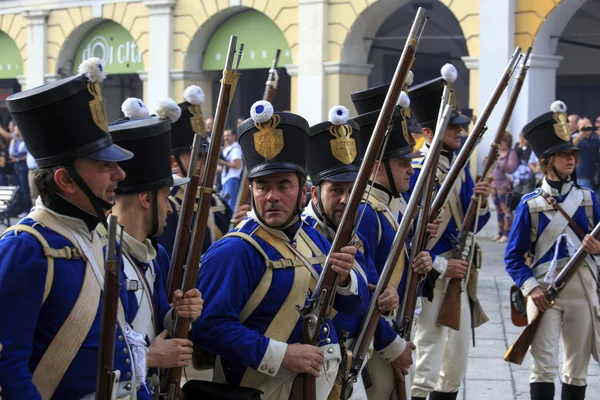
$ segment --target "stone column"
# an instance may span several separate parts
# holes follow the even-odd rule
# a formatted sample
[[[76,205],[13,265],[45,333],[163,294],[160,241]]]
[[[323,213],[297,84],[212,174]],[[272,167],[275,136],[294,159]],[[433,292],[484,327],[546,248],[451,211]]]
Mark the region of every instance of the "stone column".
[[[348,108],[351,116],[356,116],[356,112],[352,103],[350,95],[354,92],[368,88],[368,78],[374,65],[368,64],[354,64],[334,62],[325,62],[325,70],[327,77],[326,83],[327,93],[327,102],[325,105],[325,112],[327,113],[330,108],[338,105],[342,105]],[[326,114],[324,118],[329,116]]]
[[[514,49],[514,24],[515,0],[499,1],[480,1],[480,43],[479,66],[479,85],[478,105],[479,115],[483,110],[498,83]],[[506,108],[511,86],[509,86],[503,94],[487,122],[490,132],[484,135],[479,146],[477,170],[481,170],[482,158],[487,154],[495,132]]]
[[[480,85],[479,74],[479,57],[466,56],[461,58],[465,65],[469,71],[469,101],[468,108],[473,109],[473,114],[477,116],[480,110],[479,105],[479,91]],[[476,148],[471,156],[470,171],[473,176],[475,176],[477,172],[479,150]],[[485,149],[483,149],[484,155],[487,154]]]
[[[299,114],[298,107],[298,64],[288,64],[284,66],[288,75],[290,76],[291,84],[290,97],[290,112]]]
[[[46,84],[45,77],[46,72],[54,73],[57,71],[46,71],[47,65],[47,23],[48,10],[33,10],[27,11],[22,15],[27,19],[27,68],[26,72],[27,81],[26,85],[29,89]]]
[[[299,24],[299,46],[297,60],[298,73],[296,85],[297,91],[297,112],[309,121],[311,125],[324,121],[327,101],[326,96],[326,79],[324,67],[324,63],[327,58],[327,18],[328,0],[298,0]],[[294,81],[291,86],[294,87]]]
[[[157,98],[162,97],[171,96],[171,80],[170,71],[173,47],[172,43],[173,33],[173,8],[177,0],[147,0],[143,3],[149,8],[149,51],[148,64],[146,67],[148,75],[147,86],[147,93],[145,84],[144,97],[153,101]]]

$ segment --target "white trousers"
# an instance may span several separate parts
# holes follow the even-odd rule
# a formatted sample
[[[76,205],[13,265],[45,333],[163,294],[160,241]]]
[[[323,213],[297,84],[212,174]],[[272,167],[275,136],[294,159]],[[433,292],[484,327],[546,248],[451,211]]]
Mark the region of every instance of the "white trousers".
[[[562,382],[577,386],[585,386],[594,337],[594,330],[592,322],[592,314],[586,293],[597,301],[596,283],[588,267],[583,267],[573,277],[560,293],[560,296],[549,310],[545,312],[531,347],[531,351],[534,361],[531,371],[530,382],[553,382],[559,370],[559,341],[562,332],[563,348],[563,368]],[[533,301],[528,301],[527,308],[528,319],[531,320],[538,311]]]
[[[412,396],[421,397],[427,397],[430,392],[435,391],[450,393],[458,391],[466,373],[471,333],[471,316],[467,291],[462,291],[461,296],[460,330],[458,331],[436,324],[440,309],[443,302],[449,278],[436,282],[433,301],[424,300],[423,309],[418,319],[415,339],[416,351],[416,370],[412,388]]]

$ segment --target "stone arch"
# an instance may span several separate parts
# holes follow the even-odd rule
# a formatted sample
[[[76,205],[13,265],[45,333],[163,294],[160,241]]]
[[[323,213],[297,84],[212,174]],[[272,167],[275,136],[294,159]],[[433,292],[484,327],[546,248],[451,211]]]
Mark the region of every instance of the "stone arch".
[[[23,16],[16,14],[5,14],[0,16],[0,31],[4,32],[10,38],[14,41],[20,53],[22,61],[23,75],[26,75],[27,55],[27,21]]]
[[[172,69],[176,70],[193,71],[201,71],[203,53],[212,35],[222,23],[236,14],[249,10],[259,11],[271,19],[283,33],[290,47],[292,59],[295,61],[298,49],[298,11],[297,0],[266,0],[260,1],[244,0],[240,1],[238,6],[230,6],[230,2],[226,0],[215,1],[211,0],[178,0],[174,10],[174,34],[173,41],[174,53]]]
[[[363,37],[375,36],[379,28],[391,14],[403,6],[411,2],[411,0],[377,0],[369,3],[356,1],[330,4],[329,10],[328,33],[329,37],[328,48],[328,57],[330,61],[338,61],[344,64],[366,64],[369,56],[371,45],[371,41],[365,41]],[[479,52],[479,0],[440,0],[452,13],[456,17],[466,41],[469,56],[477,56]]]
[[[118,23],[130,33],[137,44],[142,56],[144,65],[148,65],[148,28],[149,9],[141,3],[112,3],[103,5],[101,17],[92,17],[92,7],[78,7],[51,11],[48,16],[47,49],[47,73],[51,75],[56,74],[60,76],[70,75],[72,68],[72,61],[80,43],[91,30],[108,20]]]

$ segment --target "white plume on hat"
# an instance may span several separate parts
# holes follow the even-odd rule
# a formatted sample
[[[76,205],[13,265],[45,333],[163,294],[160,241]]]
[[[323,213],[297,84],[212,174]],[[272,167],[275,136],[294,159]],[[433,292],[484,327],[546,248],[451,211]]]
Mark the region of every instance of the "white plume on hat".
[[[328,114],[330,122],[335,125],[342,125],[346,124],[349,118],[349,110],[345,106],[341,105],[337,105],[330,109]]]
[[[406,92],[402,91],[398,99],[398,105],[403,108],[407,108],[410,104],[410,99]]]
[[[79,66],[78,69],[78,74],[84,74],[90,82],[94,83],[98,82],[99,83],[106,79],[106,74],[103,66],[100,59],[95,57],[84,60]]]
[[[125,100],[122,104],[121,109],[126,118],[132,119],[148,118],[150,114],[149,111],[143,101],[137,98],[131,97]]]
[[[447,63],[441,69],[441,73],[442,77],[446,82],[451,83],[455,82],[458,76],[458,73],[454,65]]]
[[[406,80],[406,85],[408,86],[412,85],[412,84],[414,80],[414,72],[413,74],[412,70],[409,70]]]
[[[155,113],[159,118],[164,119],[168,119],[172,123],[176,122],[180,118],[181,114],[181,110],[177,103],[170,98],[166,97],[164,98],[160,98],[155,101],[154,106]]]
[[[561,112],[564,113],[567,111],[567,107],[565,103],[563,101],[557,100],[552,103],[550,107],[550,110],[555,113]]]
[[[183,95],[185,101],[191,104],[196,105],[200,105],[204,103],[205,99],[205,95],[201,87],[195,85],[191,85],[186,88]]]
[[[257,123],[263,123],[269,121],[272,117],[274,113],[274,109],[271,103],[265,100],[261,100],[254,103],[251,108],[250,112],[252,120]]]

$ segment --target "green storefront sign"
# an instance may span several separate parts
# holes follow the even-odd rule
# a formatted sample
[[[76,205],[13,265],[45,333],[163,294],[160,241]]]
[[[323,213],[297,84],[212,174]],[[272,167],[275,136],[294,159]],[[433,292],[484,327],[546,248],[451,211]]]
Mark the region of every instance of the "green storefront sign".
[[[282,49],[279,61],[279,66],[292,63],[290,48],[283,34],[277,25],[269,18],[260,12],[256,11],[247,11],[233,16],[219,27],[212,37],[204,55],[203,70],[208,71],[223,70],[230,37],[234,35],[238,37],[238,44],[244,43],[243,56],[240,65],[240,69],[249,69],[270,68],[276,49]]]
[[[112,21],[108,21],[100,25],[90,32],[83,41],[78,50],[73,67],[73,74],[77,73],[78,66],[82,61],[91,57],[97,57],[101,59],[107,73],[110,74],[131,74],[144,70],[141,53],[136,42],[128,31],[120,25]]]
[[[2,31],[0,31],[0,51],[2,55],[0,58],[0,79],[13,79],[23,74],[22,61],[21,55],[19,50],[12,38]]]

